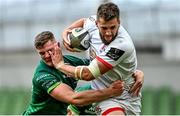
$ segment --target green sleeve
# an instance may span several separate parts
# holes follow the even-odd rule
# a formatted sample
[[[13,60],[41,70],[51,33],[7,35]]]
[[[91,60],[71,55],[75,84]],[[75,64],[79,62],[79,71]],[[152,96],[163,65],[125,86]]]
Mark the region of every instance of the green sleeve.
[[[45,73],[39,73],[38,76],[37,74],[33,80],[33,84],[37,86],[42,89],[48,93],[49,93],[56,87],[61,83],[58,79],[57,81],[57,78],[51,74]]]

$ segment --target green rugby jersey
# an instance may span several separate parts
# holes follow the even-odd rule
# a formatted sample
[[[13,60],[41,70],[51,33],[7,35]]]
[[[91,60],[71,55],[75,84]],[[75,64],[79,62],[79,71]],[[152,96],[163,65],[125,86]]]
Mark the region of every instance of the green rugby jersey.
[[[27,109],[23,114],[26,115],[30,115],[37,114],[41,115],[46,114],[50,115],[57,114],[62,115],[67,113],[67,107],[68,105],[69,104],[58,101],[49,95],[50,92],[61,83],[65,83],[70,86],[73,88],[71,89],[75,89],[76,85],[77,85],[77,81],[72,78],[66,77],[67,76],[63,73],[52,67],[47,66],[41,59],[40,63],[36,69],[34,75],[32,82],[33,83],[32,90],[32,98],[30,103]],[[68,55],[65,55],[64,58],[64,62],[74,66],[83,65],[87,65],[89,64],[89,60],[85,59],[80,59],[76,57]]]

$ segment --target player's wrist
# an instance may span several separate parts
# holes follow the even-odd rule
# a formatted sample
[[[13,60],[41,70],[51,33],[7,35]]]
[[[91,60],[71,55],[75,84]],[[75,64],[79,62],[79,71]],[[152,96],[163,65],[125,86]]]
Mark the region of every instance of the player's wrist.
[[[109,86],[108,91],[109,92],[107,92],[109,96],[109,97],[113,97],[116,96],[114,91],[111,86],[110,88]]]
[[[59,63],[55,65],[56,70],[57,69],[61,69],[61,68],[64,64],[64,62],[59,62]]]
[[[104,94],[104,96],[108,96],[106,97],[110,98],[112,97],[115,96],[113,91],[111,87],[106,88],[102,89],[102,91]]]

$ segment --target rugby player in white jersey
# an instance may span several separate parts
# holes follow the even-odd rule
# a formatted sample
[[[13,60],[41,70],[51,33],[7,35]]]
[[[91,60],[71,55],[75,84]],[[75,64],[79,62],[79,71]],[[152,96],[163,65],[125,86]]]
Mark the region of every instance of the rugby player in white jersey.
[[[137,71],[137,62],[136,51],[133,43],[129,35],[126,30],[122,27],[121,22],[119,16],[119,9],[117,5],[113,3],[109,2],[110,3],[101,4],[97,11],[97,16],[94,17],[92,16],[86,19],[81,19],[75,22],[64,30],[63,35],[64,45],[68,50],[73,51],[70,47],[70,44],[67,37],[68,33],[75,27],[82,27],[88,30],[90,34],[91,38],[90,48],[89,50],[91,62],[89,66],[80,66],[76,67],[65,64],[59,54],[61,54],[61,51],[55,50],[54,54],[51,54],[55,67],[64,73],[72,75],[78,79],[86,80],[88,81],[92,80],[91,82],[92,89],[96,90],[108,87],[113,82],[117,80],[122,80],[125,84],[125,90],[121,95],[117,97],[113,97],[107,100],[101,102],[95,103],[96,111],[97,115],[139,115],[141,111],[141,95],[140,91],[143,83],[144,75],[142,71]]]

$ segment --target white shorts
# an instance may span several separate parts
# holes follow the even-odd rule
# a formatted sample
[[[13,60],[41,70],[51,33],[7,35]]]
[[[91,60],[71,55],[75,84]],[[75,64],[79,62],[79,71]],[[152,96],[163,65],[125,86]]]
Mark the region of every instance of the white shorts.
[[[136,99],[131,98],[133,99],[123,99],[125,100],[121,99],[120,100],[112,98],[111,98],[98,103],[94,103],[95,111],[97,115],[107,114],[113,111],[118,110],[125,111],[123,112],[127,115],[140,115],[141,111],[141,98],[139,97],[134,98]]]

